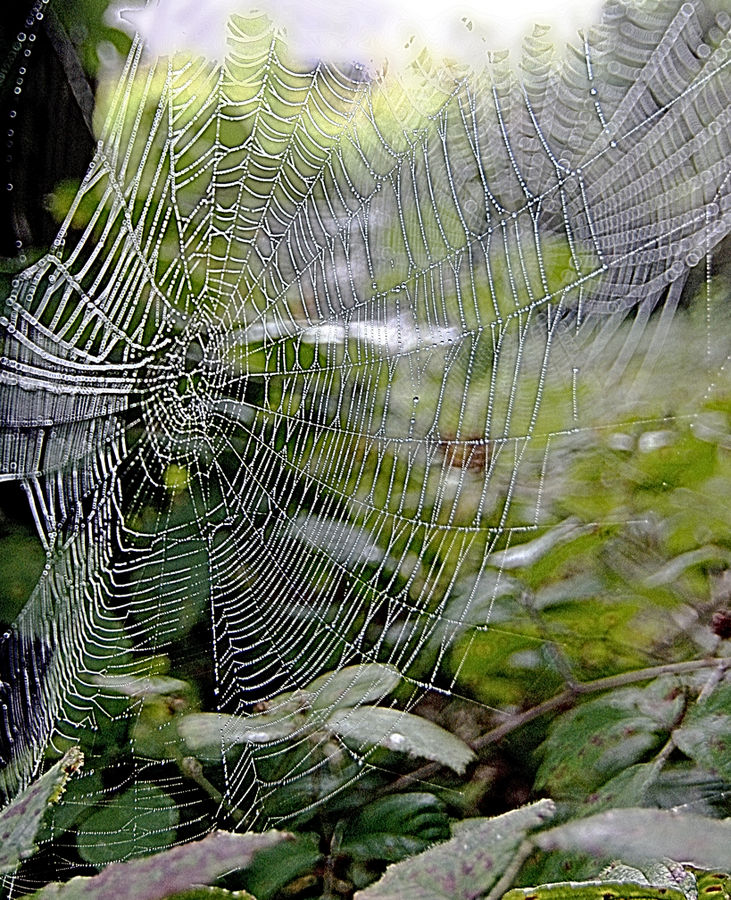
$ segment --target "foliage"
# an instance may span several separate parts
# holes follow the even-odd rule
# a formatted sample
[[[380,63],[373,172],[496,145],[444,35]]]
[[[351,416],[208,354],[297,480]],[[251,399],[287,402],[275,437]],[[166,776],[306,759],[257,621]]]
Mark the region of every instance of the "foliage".
[[[31,869],[33,848],[65,854],[99,874],[45,887],[38,897],[274,898],[284,897],[459,898],[506,891],[506,900],[594,900],[631,897],[651,899],[729,895],[730,860],[731,698],[729,639],[730,391],[722,380],[703,398],[674,387],[705,358],[705,307],[728,293],[721,274],[709,295],[672,323],[647,324],[641,360],[660,334],[666,349],[654,367],[638,365],[632,394],[607,398],[605,383],[588,384],[576,401],[596,413],[596,427],[584,428],[582,452],[557,450],[547,470],[515,484],[511,516],[519,517],[534,500],[536,483],[543,485],[542,517],[523,542],[499,546],[460,576],[441,618],[454,642],[447,652],[444,625],[436,625],[421,664],[425,673],[443,656],[443,701],[406,702],[398,670],[379,661],[329,672],[298,689],[279,693],[247,716],[218,712],[181,658],[118,659],[114,676],[105,672],[103,660],[89,660],[87,675],[111,713],[100,734],[79,725],[78,742],[106,764],[76,776],[59,795],[81,757],[72,749],[59,762],[49,750],[49,770],[0,813],[0,871]],[[222,791],[224,769],[254,759],[262,782],[279,786],[261,797],[262,814],[294,831],[290,836],[214,833],[202,840],[174,846],[187,837],[185,800],[166,783],[171,770],[202,795],[212,822],[238,818]],[[32,537],[12,529],[0,569],[6,601],[1,618],[11,620],[44,559]],[[165,511],[171,524],[190,518],[189,472],[172,464],[162,473],[163,497],[136,511],[135,527]],[[60,218],[68,214],[74,229],[89,226],[101,200],[92,185],[81,198],[62,184],[51,202]],[[447,435],[463,413],[469,421],[491,372],[488,358],[460,408],[460,389],[449,382],[441,429]],[[174,637],[188,640],[206,613],[201,584],[194,584],[167,625]],[[123,749],[132,744],[142,759],[160,761],[163,777],[116,782],[109,772],[130,765]],[[435,352],[427,365],[415,428],[421,428],[441,384],[444,360]],[[548,377],[538,429],[555,433],[565,385]],[[279,363],[263,338],[246,346],[246,371],[276,373]],[[395,569],[379,547],[377,529],[363,526],[359,552],[376,560],[386,574]],[[558,241],[548,254],[549,282],[557,292],[570,258]],[[164,76],[158,76],[140,116],[150,132]],[[658,867],[664,856],[692,862],[670,884]],[[171,226],[158,247],[161,268],[178,253]],[[187,115],[194,119],[210,100],[203,77]],[[614,359],[631,323],[607,344],[605,361]],[[621,405],[611,430],[601,424],[607,402]],[[380,288],[389,290],[405,273],[378,272]],[[337,545],[334,523],[323,516],[320,523],[331,548]],[[398,626],[383,636],[384,651],[399,648]],[[444,450],[439,463],[460,470],[455,448]],[[363,479],[378,494],[395,474]],[[508,299],[507,272],[497,271],[498,295]],[[615,857],[646,868],[615,865],[603,874],[600,867]],[[485,447],[462,470],[488,462]],[[199,200],[191,186],[179,201],[194,206]],[[296,350],[303,355],[327,352],[306,343]],[[425,509],[436,515],[437,501],[425,491]],[[186,549],[184,566],[205,565]],[[394,375],[394,394],[412,397]],[[397,227],[383,241],[404,241]],[[117,648],[130,645],[121,626]],[[296,343],[281,335],[285,355]],[[221,887],[202,887],[228,874]]]
[[[245,867],[256,854],[286,839],[286,835],[274,832],[259,834],[231,834],[224,832],[215,832],[200,841],[171,849],[156,855],[126,863],[113,863],[98,875],[90,878],[78,876],[63,884],[50,884],[35,894],[42,900],[57,898],[61,900],[100,900],[111,897],[121,900],[163,900],[214,880],[234,869]],[[214,892],[211,900],[217,900]]]
[[[484,894],[494,885],[513,859],[527,834],[553,816],[554,808],[550,801],[542,800],[531,806],[490,819],[464,820],[451,840],[416,858],[390,868],[382,880],[358,895],[363,900],[437,900],[444,897],[464,900]]]
[[[63,758],[13,800],[0,814],[0,873],[11,871],[25,858],[32,855],[37,832],[48,804],[59,802],[69,778],[83,764],[83,756],[78,750],[74,749],[66,753]]]
[[[617,582],[616,547],[636,538],[625,525],[605,530],[582,544],[559,542],[543,553],[526,553],[530,565],[512,569],[513,586],[520,578],[542,591],[551,585],[553,601],[515,608],[536,626],[531,645],[546,653],[533,659],[527,680],[524,657],[503,659],[518,702],[512,715],[484,719],[488,728],[465,739],[464,701],[454,697],[439,709],[399,709],[399,676],[386,664],[352,666],[319,677],[298,691],[284,692],[247,717],[204,712],[190,683],[166,671],[163,659],[137,669],[147,675],[94,676],[107,692],[138,711],[130,728],[153,758],[168,759],[218,803],[217,771],[243,753],[260,753],[274,739],[282,745],[275,764],[291,772],[305,758],[318,761],[307,785],[318,805],[293,822],[294,838],[263,850],[225,889],[246,890],[261,900],[284,896],[348,896],[359,889],[363,897],[423,895],[439,874],[450,883],[438,896],[461,897],[468,890],[508,889],[511,884],[562,884],[555,873],[572,872],[572,888],[590,900],[601,864],[618,857],[633,865],[648,858],[677,857],[704,868],[728,868],[729,825],[717,816],[728,815],[728,746],[731,718],[726,629],[720,592],[721,570],[693,561],[669,582],[656,577],[649,583],[643,567]],[[45,846],[71,838],[81,859],[99,866],[123,853],[130,862],[165,858],[154,852],[176,840],[179,806],[162,785],[142,781],[99,802],[98,772],[77,775],[38,833]],[[641,630],[632,657],[622,665],[593,662],[591,640],[573,659],[574,602],[560,599],[582,582],[582,568],[594,570],[602,557],[615,563],[602,569],[614,592],[593,581],[598,611],[610,617],[615,596],[620,605],[630,585],[644,596],[644,610],[687,608],[702,584],[709,599],[695,602],[704,624],[689,634],[686,626],[663,631],[662,661],[646,651]],[[551,823],[545,802],[497,817],[458,820],[448,841],[450,823],[495,802],[499,785],[484,777],[503,758],[520,767],[536,792],[545,792],[561,803]],[[662,572],[690,548],[672,543],[663,556],[652,546],[652,572]],[[354,783],[349,746],[367,754],[370,774]],[[708,492],[692,465],[677,472],[674,490],[687,492],[689,482]],[[564,604],[570,611],[554,620],[563,638],[559,642],[542,614]],[[705,465],[705,480],[715,481],[724,455],[718,443],[713,463]],[[270,811],[287,809],[286,784],[268,800]],[[594,621],[594,640],[602,644],[608,631],[599,615]],[[463,892],[449,866],[470,872]],[[569,888],[547,887],[536,895],[550,900]],[[437,777],[441,765],[455,770],[450,780]],[[685,807],[681,815],[657,807]],[[696,541],[708,536],[692,525]],[[589,678],[567,678],[567,670]],[[461,684],[473,685],[469,671]],[[115,841],[114,857],[105,847]]]
[[[660,900],[660,885],[633,877],[600,879],[601,867],[615,858],[644,866],[643,859],[679,858],[718,876],[713,893],[729,893],[723,870],[729,869],[729,851],[731,700],[729,677],[728,488],[731,478],[728,429],[731,395],[721,382],[699,409],[673,395],[673,416],[665,418],[670,377],[660,361],[652,378],[641,372],[621,429],[585,431],[582,453],[557,454],[556,468],[545,479],[544,507],[558,523],[492,553],[482,574],[485,591],[467,604],[475,581],[456,585],[443,620],[458,623],[453,650],[444,658],[450,687],[441,700],[408,705],[398,670],[382,662],[351,666],[325,674],[294,691],[284,691],[245,716],[212,712],[194,677],[179,660],[157,656],[106,673],[101,662],[89,661],[90,677],[113,714],[102,733],[78,732],[82,748],[107,746],[110,760],[125,764],[118,750],[132,742],[145,757],[172,766],[210,802],[211,815],[237,822],[237,810],[223,796],[222,768],[255,758],[262,781],[278,787],[260,797],[264,813],[293,831],[292,838],[264,849],[217,891],[247,891],[260,900],[283,898],[420,896],[458,897],[514,889],[509,899],[594,900],[611,894]],[[42,854],[58,848],[97,868],[122,854],[131,866],[163,858],[186,831],[185,807],[163,779],[116,785],[99,767],[76,776],[37,832]],[[702,324],[692,311],[678,313],[667,364],[682,367],[699,359]],[[186,517],[186,479],[174,472],[166,502],[173,516]],[[484,817],[543,795],[559,803],[550,823],[542,805]],[[425,651],[424,672],[428,672],[445,636],[437,627]],[[203,614],[195,596],[183,630]],[[376,536],[364,531],[362,545],[377,554]],[[515,485],[516,506],[529,485]],[[284,780],[284,773],[304,773],[300,779]]]

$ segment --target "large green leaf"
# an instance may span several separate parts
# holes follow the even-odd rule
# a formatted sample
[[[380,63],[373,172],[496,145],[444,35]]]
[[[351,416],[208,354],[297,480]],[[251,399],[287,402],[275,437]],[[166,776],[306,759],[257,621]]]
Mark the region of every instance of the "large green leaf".
[[[494,818],[467,820],[461,823],[452,839],[416,856],[388,868],[384,877],[377,883],[356,894],[356,900],[467,900],[486,894],[514,859],[516,852],[528,833],[548,821],[554,813],[554,807],[550,800],[541,801]]]
[[[646,688],[626,688],[601,697],[559,717],[542,746],[543,760],[536,777],[536,787],[547,789],[554,797],[574,800],[594,791],[611,778],[626,770],[664,742],[674,721],[682,710],[684,701],[675,679],[655,680]]]
[[[290,836],[285,833],[278,832],[235,834],[224,832],[215,832],[202,840],[179,846],[158,854],[124,863],[113,863],[94,877],[76,877],[65,883],[51,883],[33,896],[42,900],[133,900],[161,900],[196,886],[209,883],[229,872],[249,865],[256,853],[279,844]]]
[[[70,776],[80,768],[83,763],[83,756],[77,748],[72,748],[46,773],[33,783],[17,797],[0,814],[0,873],[12,871],[25,858],[31,855],[35,848],[35,840],[48,804],[55,802],[59,799]]]
[[[442,803],[433,794],[417,792],[383,797],[368,804],[346,825],[339,851],[359,861],[380,860],[395,862],[425,850],[430,844],[447,839],[450,835],[449,821]]]
[[[337,710],[327,719],[325,727],[342,737],[347,742],[362,746],[380,746],[392,751],[433,760],[462,773],[475,758],[473,751],[459,738],[427,719],[394,709],[368,706]]]

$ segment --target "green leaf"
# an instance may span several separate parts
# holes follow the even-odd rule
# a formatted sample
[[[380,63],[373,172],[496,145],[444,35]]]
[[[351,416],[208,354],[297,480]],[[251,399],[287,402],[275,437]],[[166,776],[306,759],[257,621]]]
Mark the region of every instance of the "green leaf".
[[[696,815],[680,815],[673,811],[654,809],[624,809],[613,810],[564,824],[536,836],[535,844],[543,850],[576,850],[595,855],[600,858],[618,857],[628,862],[641,864],[648,859],[667,857],[684,860],[700,867],[712,868],[728,864],[731,845],[731,821],[713,819]]]
[[[488,892],[512,861],[519,847],[528,833],[543,824],[554,815],[554,804],[548,800],[541,801],[494,818],[466,820],[458,825],[454,838],[421,854],[389,867],[380,881],[355,895],[355,900],[469,900]]]
[[[13,800],[0,814],[0,873],[13,871],[20,862],[34,853],[36,836],[49,803],[58,802],[68,780],[83,764],[83,754],[76,748],[71,748],[60,761]]]
[[[351,707],[379,700],[392,692],[399,684],[401,677],[396,667],[376,663],[347,667],[337,672],[327,673],[308,684],[305,690],[312,695],[312,708],[318,710],[329,710],[333,708]]]
[[[353,709],[336,710],[327,720],[325,727],[352,743],[369,746],[380,746],[392,751],[433,760],[462,773],[475,758],[473,751],[459,738],[427,719],[393,709],[368,706],[364,706]]]
[[[706,700],[695,704],[684,718],[682,727],[673,731],[673,741],[680,750],[709,772],[722,778],[727,781],[731,781],[731,684],[724,684],[717,687]]]
[[[431,793],[410,793],[383,797],[368,804],[347,824],[339,851],[359,861],[364,861],[376,859],[394,862],[423,851],[432,843],[445,840],[450,836],[449,821],[441,802]]]
[[[731,897],[731,877],[727,872],[711,871],[703,871],[695,869],[694,872],[696,879],[697,894],[698,900],[729,900]]]
[[[145,900],[160,900],[194,887],[207,884],[232,871],[248,866],[258,853],[284,841],[290,836],[285,833],[271,831],[263,834],[215,832],[200,840],[176,847],[158,854],[124,863],[113,863],[94,877],[76,877],[65,883],[51,883],[32,896],[41,900]]]
[[[686,900],[685,894],[676,888],[666,887],[655,887],[645,883],[637,883],[629,881],[604,881],[598,880],[586,882],[562,882],[531,887],[513,889],[504,894],[502,900]]]
[[[164,848],[173,843],[179,818],[179,811],[175,801],[156,786],[147,782],[141,782],[115,797],[105,806],[87,818],[77,833],[77,845],[79,853],[86,861],[98,866],[117,860],[145,855]]]
[[[237,716],[218,713],[195,713],[181,717],[177,726],[179,734],[193,753],[204,758],[219,759],[234,746],[245,744],[263,744],[290,737],[307,726],[307,719],[299,703],[288,701],[270,710],[249,716]]]
[[[317,834],[297,833],[290,836],[286,842],[277,844],[258,853],[243,873],[243,885],[259,900],[268,900],[291,882],[314,870],[321,863],[322,855],[319,848],[319,838]]]
[[[680,864],[666,858],[645,866],[643,870],[615,860],[598,875],[578,881],[566,879],[560,882],[547,882],[534,887],[523,887],[511,890],[504,895],[503,900],[562,900],[583,900],[620,900],[624,898],[646,898],[654,900],[696,900],[696,879],[693,873]],[[558,856],[565,860],[564,854],[551,853],[548,859]],[[593,861],[592,875],[596,870],[596,860]]]
[[[97,803],[98,799],[103,793],[103,784],[99,770],[92,769],[88,771],[82,771],[70,781],[58,803],[53,805],[48,808],[37,834],[37,842],[54,839],[74,825],[83,814]]]
[[[598,791],[588,796],[585,801],[585,806],[589,812],[596,813],[605,809],[639,806],[643,804],[649,789],[656,780],[661,769],[653,763],[644,763],[630,766],[600,787]]]
[[[666,740],[667,734],[683,707],[684,699],[675,680],[662,678],[643,688],[627,688],[599,698],[565,714],[557,719],[542,747],[543,760],[536,777],[536,787],[548,789],[553,797],[575,799],[582,794],[590,794],[614,776],[636,763]]]
[[[339,672],[327,673],[311,682],[304,689],[283,693],[272,699],[264,711],[248,716],[237,716],[214,713],[192,714],[182,717],[178,725],[178,732],[192,752],[205,758],[221,758],[231,747],[243,744],[263,744],[288,738],[303,730],[315,730],[322,725],[322,714],[339,709],[345,709],[384,697],[398,685],[401,677],[395,668],[381,663],[347,667]]]
[[[190,691],[190,685],[182,680],[162,675],[152,676],[101,675],[93,677],[93,682],[110,691],[132,697],[145,697],[155,695],[167,695]]]

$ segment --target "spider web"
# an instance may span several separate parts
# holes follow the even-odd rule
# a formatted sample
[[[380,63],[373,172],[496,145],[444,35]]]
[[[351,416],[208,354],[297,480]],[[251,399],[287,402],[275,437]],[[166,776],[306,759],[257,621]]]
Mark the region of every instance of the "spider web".
[[[640,350],[649,368],[671,328],[688,272],[720,242],[729,228],[729,17],[696,3],[657,3],[636,8],[608,5],[601,21],[560,58],[536,29],[517,69],[493,53],[482,73],[421,59],[400,76],[376,76],[361,66],[301,65],[279,35],[263,17],[233,18],[226,61],[220,66],[189,55],[150,61],[136,39],[112,96],[96,153],[53,248],[15,279],[1,321],[0,473],[25,489],[48,558],[43,575],[2,650],[25,675],[4,687],[4,778],[10,791],[36,771],[49,742],[58,749],[105,716],[128,718],[104,684],[155,670],[151,661],[175,647],[180,660],[201,652],[190,631],[206,621],[213,708],[239,715],[344,666],[381,662],[401,673],[400,709],[427,693],[453,690],[441,664],[458,636],[486,628],[509,552],[566,526],[544,499],[548,485],[598,426],[621,424]],[[310,749],[294,770],[271,777],[249,751],[225,766],[225,802],[253,820],[268,798],[325,764]],[[708,346],[699,360],[697,397],[710,391],[726,358],[712,336],[716,312],[708,300]],[[143,780],[160,764],[138,753],[119,779]],[[295,815],[312,802],[305,790],[283,817]],[[271,761],[285,752],[275,738],[262,744]],[[368,760],[366,742],[346,753]],[[595,398],[617,397],[610,414]]]

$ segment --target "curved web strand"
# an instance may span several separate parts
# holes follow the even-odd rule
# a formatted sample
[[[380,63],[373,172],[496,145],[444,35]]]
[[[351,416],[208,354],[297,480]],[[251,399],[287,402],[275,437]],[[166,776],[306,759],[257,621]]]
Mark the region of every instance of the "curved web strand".
[[[552,524],[539,507],[550,455],[578,447],[593,418],[580,402],[582,384],[617,384],[655,305],[676,305],[688,271],[727,234],[730,220],[728,16],[713,17],[701,4],[658,3],[635,11],[610,3],[601,22],[558,61],[537,31],[527,42],[519,76],[496,54],[479,75],[422,61],[398,79],[325,64],[303,69],[263,18],[233,19],[228,57],[220,67],[190,56],[147,63],[137,42],[112,97],[96,154],[52,251],[16,278],[2,327],[0,477],[23,482],[49,558],[41,583],[2,646],[30,676],[6,686],[3,755],[8,786],[28,777],[50,739],[59,743],[113,712],[98,677],[141,672],[157,654],[184,651],[196,622],[207,621],[215,708],[240,715],[329,671],[356,663],[387,662],[403,675],[406,705],[424,690],[450,690],[439,678],[441,659],[464,629],[488,626],[483,597],[495,589],[485,571],[490,554]],[[293,815],[312,801],[303,784],[332,752],[303,734],[296,768],[281,772],[282,746],[274,738],[226,769],[226,802],[248,810],[290,787],[281,817]],[[628,315],[634,325],[619,351],[611,338]]]

